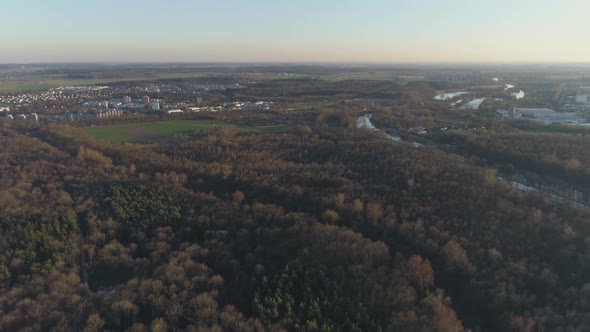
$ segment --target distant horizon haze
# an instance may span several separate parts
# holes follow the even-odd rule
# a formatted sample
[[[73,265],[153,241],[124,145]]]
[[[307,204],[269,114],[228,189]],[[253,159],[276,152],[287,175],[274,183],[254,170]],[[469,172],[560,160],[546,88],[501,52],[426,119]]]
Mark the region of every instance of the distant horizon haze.
[[[50,61],[28,62],[0,62],[0,66],[39,66],[48,65],[52,66],[67,65],[103,65],[108,66],[127,65],[164,66],[162,65],[205,66],[259,66],[283,66],[287,65],[292,66],[300,65],[305,66],[348,66],[391,67],[402,67],[415,66],[419,67],[440,66],[458,67],[471,66],[573,66],[580,67],[590,66],[590,61],[572,61],[568,62],[546,61],[524,61],[520,62],[516,61],[451,61],[411,62],[397,61],[387,62],[377,61],[373,62],[369,61],[85,61]]]
[[[147,0],[84,2],[68,0],[41,1],[37,0],[22,0],[3,3],[3,35],[1,41],[0,63],[172,63],[356,63],[401,64],[482,63],[486,64],[565,63],[581,64],[590,62],[590,46],[587,35],[590,30],[590,2],[579,0],[508,1],[426,0],[404,1],[369,0],[363,1],[341,0],[310,1],[260,0],[254,1],[232,0],[223,1],[203,0],[199,1],[177,0],[163,1]]]

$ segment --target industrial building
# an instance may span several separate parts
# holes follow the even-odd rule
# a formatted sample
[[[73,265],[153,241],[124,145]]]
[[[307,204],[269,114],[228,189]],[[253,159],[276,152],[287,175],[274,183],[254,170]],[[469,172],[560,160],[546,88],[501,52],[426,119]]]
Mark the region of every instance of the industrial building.
[[[586,120],[574,112],[557,112],[554,110],[546,108],[516,108],[515,112],[519,113],[523,117],[546,124],[552,124],[556,123],[561,124],[581,124],[586,123]]]

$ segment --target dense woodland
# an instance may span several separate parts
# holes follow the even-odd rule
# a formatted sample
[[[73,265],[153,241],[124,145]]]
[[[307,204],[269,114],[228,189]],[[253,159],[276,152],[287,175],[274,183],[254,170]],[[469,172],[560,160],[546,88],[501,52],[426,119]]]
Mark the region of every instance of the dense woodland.
[[[216,128],[155,145],[109,145],[90,139],[77,128],[59,124],[27,127],[7,122],[0,123],[0,259],[0,330],[151,331],[181,330],[204,331],[464,331],[569,331],[590,329],[590,239],[589,212],[536,195],[521,193],[497,179],[494,170],[459,162],[432,148],[416,149],[407,144],[389,142],[365,130],[326,126],[331,114],[321,113],[314,127],[301,126],[289,133],[272,134]],[[544,143],[533,140],[510,145],[501,140],[489,141],[482,137],[460,137],[475,153],[484,144],[488,150],[522,155],[525,163]],[[572,168],[574,156],[583,155],[575,137],[556,147],[551,166]],[[578,169],[586,169],[588,161],[576,156]]]
[[[418,149],[409,144],[387,142],[383,135],[355,129],[359,110],[370,110],[377,126],[402,133],[415,125],[431,129],[451,118],[457,125],[481,121],[488,117],[448,110],[448,105],[430,99],[438,90],[460,88],[453,82],[411,82],[404,84],[366,80],[327,81],[311,78],[263,81],[243,90],[231,90],[209,96],[207,102],[266,99],[276,101],[277,109],[257,112],[224,112],[213,117],[240,125],[293,125],[291,132],[274,134],[219,128],[145,145],[108,145],[87,137],[80,128],[54,123],[31,124],[0,122],[0,263],[0,331],[105,331],[266,331],[581,331],[590,329],[590,270],[586,256],[589,244],[588,212],[537,194],[517,192],[490,167],[589,191],[590,162],[585,132],[561,128],[543,128],[523,122],[510,123],[485,122],[490,130],[436,133],[426,138],[435,144]],[[162,120],[154,114],[77,124],[77,126]],[[236,83],[221,71],[213,82]],[[458,72],[466,81],[482,79]],[[493,105],[484,105],[482,113],[493,113]],[[501,87],[497,97],[507,97]],[[456,153],[468,158],[458,161]]]
[[[498,166],[510,173],[526,173],[533,182],[550,183],[573,188],[590,194],[590,154],[586,151],[590,141],[589,131],[583,129],[550,127],[542,128],[532,125],[520,130],[515,130],[503,127],[483,132],[457,132],[447,133],[438,137],[439,142],[447,143],[453,145],[458,153],[479,158],[484,163]]]

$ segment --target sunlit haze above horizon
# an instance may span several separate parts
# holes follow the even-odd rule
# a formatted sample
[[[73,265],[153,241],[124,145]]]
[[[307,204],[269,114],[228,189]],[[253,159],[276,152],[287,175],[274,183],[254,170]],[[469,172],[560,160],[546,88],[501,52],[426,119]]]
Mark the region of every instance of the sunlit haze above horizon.
[[[3,2],[0,63],[61,62],[413,62],[590,62],[590,46],[588,42],[590,2],[582,0],[511,0],[482,1],[476,0],[323,0],[223,0],[171,0],[167,1],[139,0],[117,1],[29,0],[7,1]]]

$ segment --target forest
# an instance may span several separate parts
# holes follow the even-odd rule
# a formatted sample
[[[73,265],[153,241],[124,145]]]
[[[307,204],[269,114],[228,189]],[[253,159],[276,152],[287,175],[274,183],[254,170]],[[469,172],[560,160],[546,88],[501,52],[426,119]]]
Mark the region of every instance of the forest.
[[[498,166],[508,173],[526,173],[530,179],[539,182],[553,183],[561,186],[575,188],[586,193],[590,193],[590,155],[586,152],[590,139],[586,129],[550,127],[541,129],[533,125],[519,129],[510,128],[506,126],[499,126],[488,131],[463,133],[459,132],[446,133],[436,138],[442,143],[447,143],[455,147],[456,151],[467,156],[478,158],[480,163]]]
[[[174,331],[569,331],[590,329],[589,212],[535,194],[523,193],[496,179],[496,170],[470,163],[461,163],[432,147],[415,148],[407,144],[390,142],[366,130],[322,125],[299,126],[288,132],[270,133],[215,127],[160,143],[109,145],[87,136],[82,129],[65,124],[0,123],[0,190],[0,331]],[[474,154],[484,146],[500,158],[519,153],[524,164],[543,144],[533,138],[505,149],[501,140],[488,141],[482,137],[459,136]],[[550,148],[555,151],[551,167],[577,167],[585,178],[587,160],[570,161],[585,138],[571,138]]]

